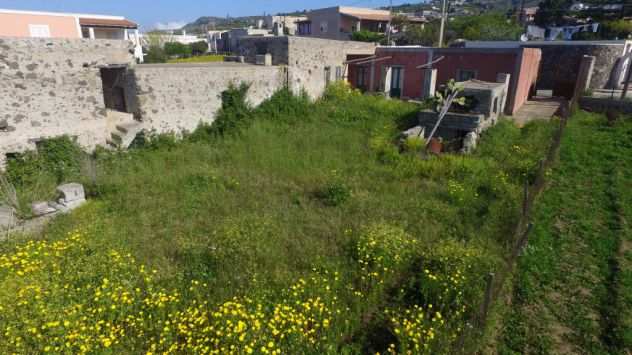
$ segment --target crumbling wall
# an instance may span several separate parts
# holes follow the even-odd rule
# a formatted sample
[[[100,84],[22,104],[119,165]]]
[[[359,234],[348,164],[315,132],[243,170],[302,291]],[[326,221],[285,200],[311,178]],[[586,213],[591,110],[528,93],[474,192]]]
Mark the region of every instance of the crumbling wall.
[[[185,64],[181,65],[169,64],[140,65],[135,68],[136,87],[138,96],[139,116],[145,129],[159,133],[192,131],[201,123],[211,123],[221,106],[221,92],[227,89],[231,83],[238,85],[243,82],[249,83],[248,99],[251,104],[256,105],[268,98],[276,91],[283,87],[286,75],[284,67],[264,66],[236,63],[211,63],[197,65]]]
[[[16,153],[35,148],[35,142],[43,138],[57,136],[66,134],[77,137],[78,143],[87,149],[93,149],[96,145],[105,144],[106,135],[105,122],[105,108],[99,67],[115,64],[126,65],[133,63],[129,42],[110,40],[0,38],[0,166],[7,153]]]
[[[239,45],[239,54],[244,56],[248,62],[254,63],[256,54],[272,54],[273,65],[288,65],[289,87],[297,93],[304,89],[313,99],[322,95],[327,83],[326,68],[328,68],[330,82],[336,80],[336,74],[340,74],[339,80],[346,79],[347,71],[344,63],[350,55],[371,55],[375,53],[376,45],[371,43],[333,40],[317,38],[293,36],[283,37],[250,37],[241,39]]]

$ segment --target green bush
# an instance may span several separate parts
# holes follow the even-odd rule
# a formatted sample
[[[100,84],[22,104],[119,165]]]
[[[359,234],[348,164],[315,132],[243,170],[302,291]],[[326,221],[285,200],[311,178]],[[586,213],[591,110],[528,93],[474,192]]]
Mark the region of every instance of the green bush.
[[[168,57],[166,53],[162,47],[157,45],[153,46],[150,46],[145,56],[144,57],[144,62],[149,64],[156,63],[163,63],[167,62]]]
[[[341,205],[347,201],[351,196],[351,191],[349,187],[345,184],[341,182],[337,181],[337,182],[328,183],[316,194],[326,205],[331,206],[337,206]]]
[[[34,185],[42,174],[49,174],[54,178],[57,183],[61,183],[71,178],[75,178],[80,175],[82,159],[85,155],[74,139],[67,136],[62,136],[55,138],[47,139],[38,143],[36,152],[31,151],[21,154],[14,158],[9,160],[7,166],[7,176],[12,183],[19,186]]]
[[[379,43],[385,40],[385,38],[384,34],[369,31],[365,30],[361,30],[361,31],[354,32],[351,37],[351,40],[355,41],[366,42]]]
[[[197,56],[202,55],[208,52],[208,43],[205,41],[199,41],[193,43],[189,45],[191,49],[191,53],[193,56]]]
[[[190,57],[193,52],[191,46],[177,42],[169,42],[164,44],[164,50],[167,56],[178,57]]]

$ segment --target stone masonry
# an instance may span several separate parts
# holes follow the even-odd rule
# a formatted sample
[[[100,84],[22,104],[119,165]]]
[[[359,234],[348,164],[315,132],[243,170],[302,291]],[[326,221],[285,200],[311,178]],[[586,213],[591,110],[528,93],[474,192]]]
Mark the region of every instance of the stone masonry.
[[[103,40],[96,41],[77,39],[34,39],[0,38],[0,167],[6,153],[21,152],[35,148],[35,143],[42,138],[52,137],[66,134],[77,138],[79,144],[88,149],[105,144],[105,110],[102,83],[100,79],[100,68],[109,65],[129,65],[133,63],[133,58],[129,52],[129,43],[125,41]]]
[[[292,36],[294,37],[250,37],[242,38],[239,43],[239,54],[245,56],[247,62],[255,63],[256,55],[271,54],[273,65],[288,65],[288,71],[289,87],[295,92],[299,92],[303,89],[313,98],[317,98],[323,93],[328,81],[341,80],[346,78],[346,67],[344,63],[350,55],[371,55],[375,53],[376,45],[371,43],[348,41],[342,41]]]
[[[194,130],[200,123],[211,123],[222,104],[220,94],[232,83],[237,85],[243,82],[250,84],[248,99],[251,104],[257,105],[283,87],[285,78],[285,69],[277,66],[260,66],[238,63],[209,63],[211,64],[189,65],[161,64],[151,65],[140,65],[136,67],[135,72],[139,116],[145,129],[159,133],[190,131]]]
[[[241,40],[240,48],[249,63],[255,63],[258,55],[271,54],[273,66],[238,63],[175,64],[135,65],[129,42],[109,40],[0,38],[0,169],[8,154],[19,153],[36,148],[36,143],[42,139],[65,135],[75,137],[80,145],[88,151],[112,141],[113,127],[130,127],[134,125],[141,129],[158,133],[192,131],[202,122],[211,123],[221,104],[220,94],[232,84],[250,83],[248,99],[255,106],[287,84],[296,93],[304,89],[313,98],[321,96],[328,82],[346,79],[345,62],[349,55],[370,55],[374,53],[375,44],[284,36],[283,37],[247,38]],[[115,120],[125,114],[133,123]]]

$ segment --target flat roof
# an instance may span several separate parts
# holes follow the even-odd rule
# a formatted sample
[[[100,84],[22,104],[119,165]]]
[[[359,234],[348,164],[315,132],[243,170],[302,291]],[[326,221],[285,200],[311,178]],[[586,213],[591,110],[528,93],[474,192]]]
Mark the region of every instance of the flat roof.
[[[488,82],[475,79],[470,79],[470,80],[459,82],[456,83],[460,85],[465,89],[494,89],[500,87],[504,87],[505,83]]]
[[[81,26],[107,27],[112,27],[133,29],[139,28],[137,24],[125,19],[110,19],[88,18],[80,17],[79,22]]]
[[[515,48],[527,46],[562,46],[566,45],[570,46],[591,45],[624,45],[629,40],[613,40],[591,41],[568,41],[526,41],[525,42],[519,41],[464,41],[465,48]]]
[[[35,15],[52,16],[67,16],[84,18],[102,19],[119,20],[123,20],[126,18],[122,16],[101,15],[97,14],[66,13],[58,12],[31,11],[23,10],[0,9],[0,13],[17,14]]]

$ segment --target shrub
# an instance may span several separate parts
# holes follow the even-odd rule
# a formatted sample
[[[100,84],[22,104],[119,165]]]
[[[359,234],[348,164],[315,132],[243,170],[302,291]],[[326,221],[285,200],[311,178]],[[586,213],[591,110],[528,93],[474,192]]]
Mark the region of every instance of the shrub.
[[[286,87],[279,90],[271,97],[263,102],[255,111],[257,118],[278,121],[288,122],[303,121],[308,118],[312,109],[311,102],[306,92],[302,91],[299,95],[294,95],[289,88]]]
[[[166,63],[168,57],[166,53],[162,47],[157,45],[153,45],[155,46],[150,46],[145,56],[144,57],[144,62],[149,64],[154,63]]]
[[[341,205],[347,201],[351,196],[351,191],[348,186],[341,182],[337,181],[325,185],[317,194],[317,195],[326,205],[331,206],[337,206]]]
[[[207,53],[208,49],[208,45],[206,41],[200,41],[190,44],[190,46],[192,55],[197,56]]]
[[[238,86],[231,82],[228,89],[221,93],[222,106],[212,124],[201,124],[188,138],[193,141],[199,141],[208,140],[218,136],[223,136],[227,134],[236,134],[251,124],[253,114],[253,110],[247,100],[247,95],[250,85],[246,83],[242,83]]]
[[[38,177],[43,174],[49,174],[55,179],[57,183],[61,183],[71,178],[75,178],[80,174],[82,158],[85,154],[74,140],[68,136],[63,136],[55,138],[47,139],[38,143],[36,152],[32,151],[21,154],[14,158],[9,160],[7,166],[7,174],[10,181],[14,184],[21,186],[32,185],[36,184]]]
[[[177,42],[169,42],[164,44],[164,50],[167,56],[182,57],[190,57],[192,54],[192,50],[191,46]]]
[[[361,31],[354,32],[351,37],[351,40],[355,41],[366,42],[380,43],[380,42],[384,41],[385,37],[384,34],[369,31],[365,30],[361,30]]]
[[[425,147],[426,143],[425,139],[421,137],[408,137],[404,140],[403,145],[403,147],[404,151],[416,153],[423,151]]]

